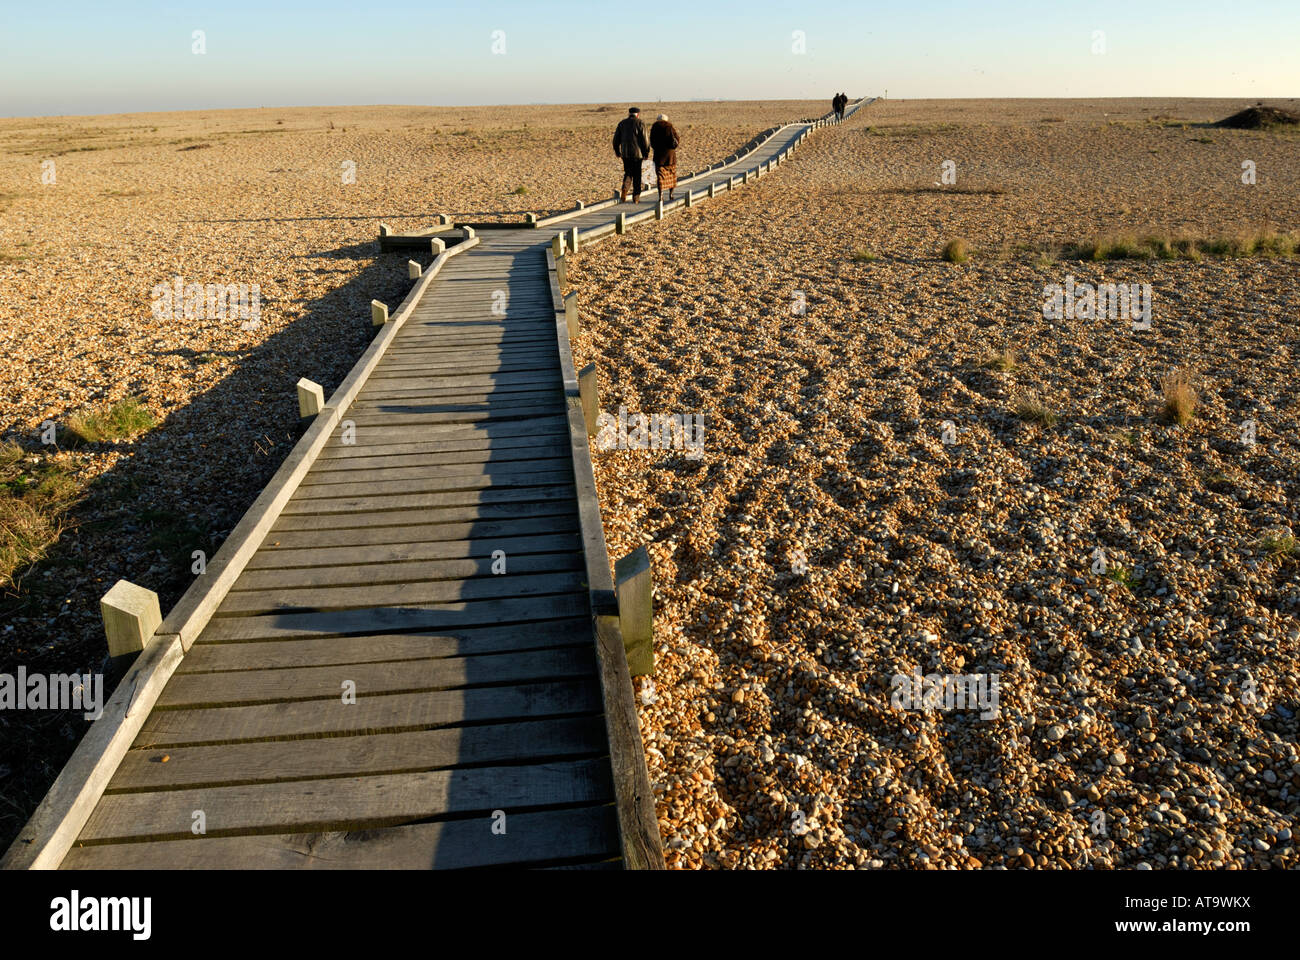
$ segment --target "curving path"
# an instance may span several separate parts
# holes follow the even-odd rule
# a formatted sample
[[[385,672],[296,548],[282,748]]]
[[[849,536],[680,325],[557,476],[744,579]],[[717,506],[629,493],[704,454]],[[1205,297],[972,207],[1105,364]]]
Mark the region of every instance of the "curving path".
[[[467,239],[434,262],[438,275],[421,282],[300,443],[301,461],[245,534],[237,529],[214,578],[177,605],[116,695],[116,740],[96,750],[91,734],[5,859],[5,865],[78,868],[663,867],[604,543],[557,277],[547,258],[558,230],[584,244],[656,215],[653,198],[637,205],[611,203],[508,229],[459,230]],[[786,155],[821,120],[781,127],[739,160],[680,181],[697,203]],[[389,238],[389,244],[428,243],[427,237]]]

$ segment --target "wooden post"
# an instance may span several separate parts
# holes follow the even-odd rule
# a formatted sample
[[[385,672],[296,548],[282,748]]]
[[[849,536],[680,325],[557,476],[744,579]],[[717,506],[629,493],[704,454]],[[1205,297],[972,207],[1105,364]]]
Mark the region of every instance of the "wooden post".
[[[620,235],[626,234],[627,228],[627,217],[626,213],[621,212],[617,214],[616,223],[616,233]]]
[[[320,385],[306,378],[300,378],[296,385],[297,389],[300,417],[305,418],[314,417],[321,412],[325,404],[323,389]]]
[[[596,364],[592,363],[580,370],[578,376],[580,398],[589,437],[596,436],[599,413],[597,374]]]
[[[574,227],[569,230],[568,239],[567,241],[570,249],[574,252],[577,252],[579,248],[579,231],[577,227]]]
[[[562,256],[555,259],[555,266],[558,283],[562,286],[567,285],[567,257]]]
[[[416,280],[420,278],[422,274],[422,269],[419,263],[413,260],[408,260],[408,279]]]
[[[463,226],[461,229],[465,240],[472,239],[476,236],[474,228],[467,226]]]
[[[110,657],[116,657],[137,653],[145,648],[162,621],[158,595],[152,591],[124,580],[120,580],[100,599],[101,611]]]
[[[585,209],[585,202],[581,200],[577,200],[575,209],[580,210]]]
[[[745,170],[742,175],[742,184],[746,184],[749,182],[750,174],[750,170]]]
[[[654,669],[652,585],[649,557],[643,546],[615,562],[616,592],[620,623],[630,674],[634,676],[653,675]]]
[[[685,195],[684,200],[684,205],[687,209],[693,206],[694,194],[688,189]]]
[[[388,309],[387,305],[377,300],[372,300],[371,306],[372,314],[372,324],[375,326],[380,326],[388,321]]]
[[[525,214],[525,222],[528,224],[536,224],[538,218],[535,213],[529,212]]]
[[[382,238],[387,237],[391,235],[391,228],[386,224],[381,222],[379,225],[379,236]]]
[[[710,182],[708,190],[708,196],[712,198],[716,197],[717,191],[717,186],[716,182]]]
[[[728,191],[733,190],[736,184],[737,178],[734,176],[730,176],[728,183]]]
[[[446,246],[445,241],[440,238],[431,238],[430,244],[432,253],[435,258],[445,252]]]
[[[552,249],[553,255],[557,258],[565,255],[565,237],[562,232],[553,236],[552,245]]]
[[[438,225],[449,225],[451,222],[450,216],[443,214],[439,214],[437,218]]]
[[[656,205],[655,212],[655,220],[664,220],[665,210],[663,201],[659,200]]]
[[[570,292],[563,297],[568,336],[572,339],[577,337],[580,331],[580,322],[576,292]]]

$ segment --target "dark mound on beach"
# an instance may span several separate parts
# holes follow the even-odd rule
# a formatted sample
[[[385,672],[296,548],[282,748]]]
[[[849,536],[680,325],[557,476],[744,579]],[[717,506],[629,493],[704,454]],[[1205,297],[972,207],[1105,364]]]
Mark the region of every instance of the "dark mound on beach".
[[[1291,125],[1300,124],[1300,115],[1288,111],[1270,107],[1254,106],[1243,110],[1219,122],[1216,126],[1223,128],[1257,130],[1279,125]]]

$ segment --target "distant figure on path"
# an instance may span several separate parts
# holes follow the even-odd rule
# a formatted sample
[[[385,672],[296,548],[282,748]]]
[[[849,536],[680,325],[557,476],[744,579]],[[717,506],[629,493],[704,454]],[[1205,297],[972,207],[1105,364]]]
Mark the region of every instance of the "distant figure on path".
[[[843,119],[848,99],[846,93],[840,93],[836,95],[833,104],[833,108],[839,120]]]
[[[668,200],[672,201],[677,180],[676,169],[676,150],[680,143],[679,135],[665,113],[660,115],[651,128],[649,138],[652,151],[659,201],[663,200],[663,189],[668,188]]]
[[[616,155],[623,160],[624,174],[620,196],[621,202],[627,202],[629,188],[633,191],[633,203],[638,202],[642,188],[642,163],[650,152],[650,148],[643,123],[640,119],[638,107],[630,107],[627,116],[617,125],[613,138],[613,148]]]
[[[839,111],[839,93],[833,95],[831,103],[832,108],[832,112],[838,115]]]

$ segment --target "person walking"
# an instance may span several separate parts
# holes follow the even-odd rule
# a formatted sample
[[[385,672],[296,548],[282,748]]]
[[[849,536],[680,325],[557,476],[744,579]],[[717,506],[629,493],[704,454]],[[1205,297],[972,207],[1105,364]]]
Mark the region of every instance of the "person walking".
[[[666,114],[660,114],[650,130],[649,139],[651,149],[653,153],[653,161],[658,192],[658,199],[662,202],[664,188],[668,189],[668,198],[671,203],[677,181],[676,164],[676,150],[680,143],[680,138],[674,126],[670,123]]]
[[[613,147],[615,154],[623,161],[624,173],[620,196],[620,202],[627,202],[629,189],[633,192],[633,203],[638,202],[642,188],[642,163],[651,151],[644,126],[640,118],[639,107],[630,107],[627,116],[617,125],[613,138]]]

